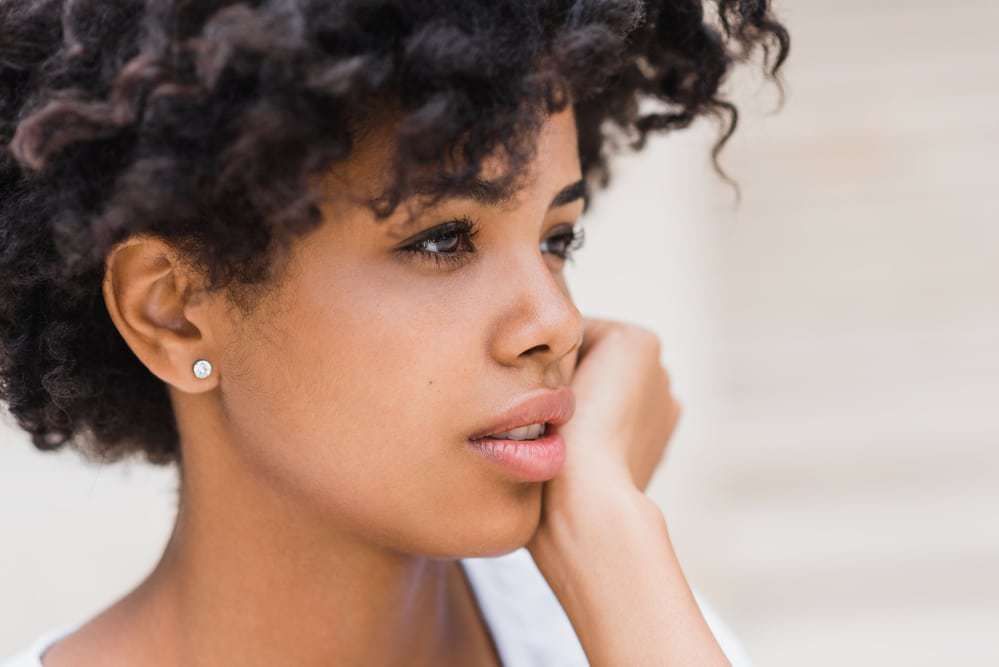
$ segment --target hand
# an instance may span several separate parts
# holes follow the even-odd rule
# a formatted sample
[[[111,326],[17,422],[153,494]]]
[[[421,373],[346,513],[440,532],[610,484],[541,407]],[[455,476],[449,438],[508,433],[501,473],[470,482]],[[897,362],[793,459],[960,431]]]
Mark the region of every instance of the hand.
[[[556,517],[574,522],[592,521],[599,505],[617,504],[619,497],[641,496],[660,461],[680,415],[680,406],[671,394],[669,377],[661,362],[661,345],[655,333],[638,325],[599,318],[584,318],[584,334],[571,384],[576,398],[574,417],[559,429],[566,441],[566,460],[558,475],[544,484],[542,521],[528,548],[535,551]],[[658,515],[658,508],[649,500],[649,514]],[[636,506],[643,506],[647,499],[642,495]],[[572,516],[583,512],[587,516]]]
[[[671,395],[669,378],[660,361],[661,346],[653,332],[631,324],[584,317],[584,336],[571,385],[577,398],[574,417],[559,429],[566,441],[566,459],[558,475],[543,484],[540,524],[525,547],[568,615],[591,665],[730,664],[707,624],[686,581],[672,545],[664,514],[644,491],[665,450],[679,417],[679,406]]]
[[[680,406],[671,393],[669,377],[661,361],[661,343],[654,332],[634,324],[598,318],[584,318],[584,335],[571,385],[576,396],[576,409],[573,419],[560,429],[567,444],[566,464],[558,477],[587,476],[608,476],[627,470],[634,485],[643,492],[661,460],[680,415]]]

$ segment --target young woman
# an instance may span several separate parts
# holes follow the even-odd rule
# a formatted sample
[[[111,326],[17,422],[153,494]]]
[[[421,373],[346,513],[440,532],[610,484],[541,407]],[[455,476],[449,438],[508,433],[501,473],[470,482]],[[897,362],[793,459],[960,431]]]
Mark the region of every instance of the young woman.
[[[174,530],[159,562],[141,583],[91,619],[47,632],[7,664],[53,667],[103,665],[711,665],[735,662],[737,649],[696,603],[672,549],[666,519],[644,492],[678,418],[657,338],[641,326],[583,317],[569,294],[562,268],[583,240],[578,224],[595,184],[609,184],[608,156],[627,133],[639,149],[648,133],[686,126],[703,113],[730,119],[718,148],[735,128],[736,110],[717,93],[729,69],[763,46],[775,80],[790,43],[764,0],[720,0],[709,18],[699,0],[435,1],[3,0],[0,11],[0,398],[41,451],[70,446],[96,461],[134,456],[178,468],[180,498]],[[639,113],[642,97],[667,104],[659,112]]]

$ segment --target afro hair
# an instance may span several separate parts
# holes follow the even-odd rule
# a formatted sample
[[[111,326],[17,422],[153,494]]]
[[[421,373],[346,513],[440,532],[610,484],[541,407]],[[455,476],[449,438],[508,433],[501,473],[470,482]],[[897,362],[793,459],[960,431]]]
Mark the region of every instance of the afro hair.
[[[156,465],[180,460],[178,434],[166,387],[134,355],[111,321],[101,291],[106,254],[115,243],[135,233],[153,234],[181,249],[204,273],[210,290],[265,285],[286,242],[322,222],[310,179],[350,156],[367,119],[390,108],[397,119],[393,178],[385,191],[366,203],[382,219],[416,191],[442,197],[476,175],[483,159],[498,149],[509,157],[508,189],[533,152],[532,138],[547,114],[573,104],[583,176],[605,188],[610,180],[608,157],[623,145],[641,150],[649,133],[683,128],[705,114],[722,122],[721,135],[712,152],[719,175],[717,153],[736,127],[737,109],[718,92],[730,70],[762,48],[765,73],[780,86],[779,70],[789,51],[789,33],[772,15],[768,0],[352,0],[190,1],[156,0],[1,0],[0,5],[0,351],[0,398],[37,448],[50,451],[70,444],[90,458],[111,461],[139,453]],[[657,111],[640,112],[642,98],[662,103]],[[417,173],[436,175],[431,182],[417,183]]]

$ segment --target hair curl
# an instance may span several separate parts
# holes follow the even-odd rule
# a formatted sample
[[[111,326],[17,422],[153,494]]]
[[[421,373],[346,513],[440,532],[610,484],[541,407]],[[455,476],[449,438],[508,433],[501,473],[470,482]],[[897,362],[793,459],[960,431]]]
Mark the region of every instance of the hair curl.
[[[230,0],[5,0],[0,3],[0,230],[0,397],[37,448],[51,451],[69,443],[89,457],[107,461],[142,452],[151,463],[176,462],[180,456],[177,430],[166,387],[133,355],[109,317],[101,292],[104,257],[113,244],[134,233],[153,234],[180,248],[204,273],[210,290],[265,285],[279,250],[322,220],[308,179],[350,156],[367,117],[389,105],[399,112],[392,183],[368,204],[380,220],[416,191],[443,197],[477,172],[483,158],[498,149],[506,153],[512,178],[533,155],[532,137],[547,113],[574,104],[583,175],[605,188],[609,182],[608,158],[624,135],[638,151],[650,132],[683,128],[703,114],[727,122],[712,154],[717,172],[717,154],[737,126],[737,108],[718,94],[729,69],[763,47],[766,74],[782,89],[778,71],[789,51],[789,33],[771,14],[768,0],[497,0],[282,0],[234,2]],[[663,102],[664,110],[640,114],[641,98]],[[435,174],[432,183],[418,183],[416,173]]]

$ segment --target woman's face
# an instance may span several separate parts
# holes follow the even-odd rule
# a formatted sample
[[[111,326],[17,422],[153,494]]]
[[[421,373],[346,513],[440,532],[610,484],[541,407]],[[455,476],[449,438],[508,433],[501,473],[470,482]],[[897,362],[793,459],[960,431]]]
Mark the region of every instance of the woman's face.
[[[447,556],[492,555],[521,546],[532,536],[539,519],[542,483],[516,480],[468,446],[469,435],[491,426],[503,409],[529,391],[569,384],[582,334],[582,317],[570,296],[562,270],[571,227],[583,212],[582,198],[550,206],[558,193],[581,178],[572,107],[547,119],[527,184],[508,204],[495,205],[464,198],[445,200],[404,230],[405,206],[381,223],[366,208],[350,204],[337,192],[372,193],[388,170],[387,133],[373,135],[323,184],[325,223],[294,246],[286,275],[248,320],[233,323],[216,367],[232,455],[257,483],[270,485],[329,522],[330,527],[405,552]],[[420,242],[426,232],[454,218],[472,219],[478,230],[473,239],[459,232]],[[490,161],[484,175],[499,164]]]

